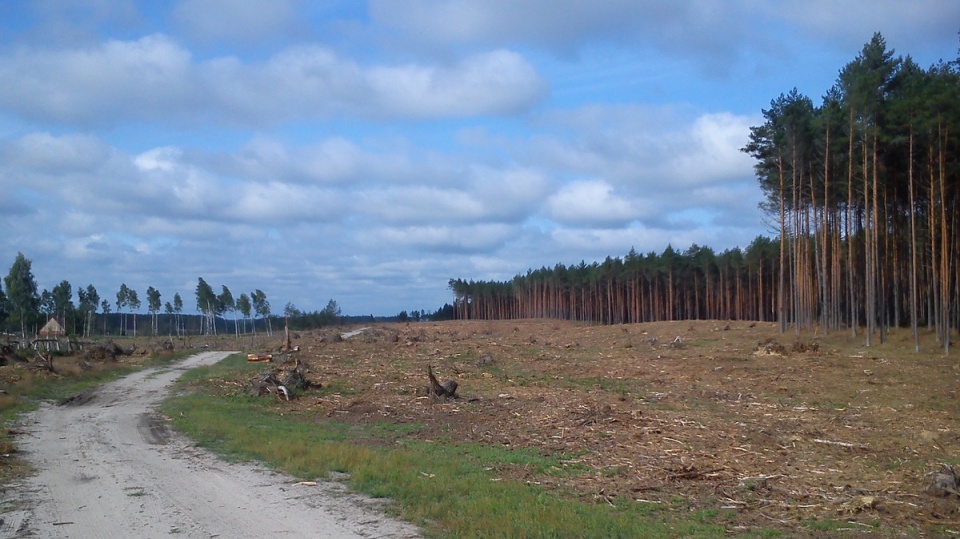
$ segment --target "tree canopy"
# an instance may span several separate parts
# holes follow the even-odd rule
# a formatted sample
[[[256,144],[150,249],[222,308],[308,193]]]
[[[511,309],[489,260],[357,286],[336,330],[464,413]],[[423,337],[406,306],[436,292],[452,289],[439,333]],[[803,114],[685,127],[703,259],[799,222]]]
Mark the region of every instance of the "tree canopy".
[[[21,335],[25,337],[27,333],[26,328],[31,325],[36,325],[38,321],[37,315],[40,302],[40,298],[37,289],[37,284],[32,272],[32,262],[19,252],[8,274],[4,279],[7,300],[9,307],[11,321],[20,325]]]

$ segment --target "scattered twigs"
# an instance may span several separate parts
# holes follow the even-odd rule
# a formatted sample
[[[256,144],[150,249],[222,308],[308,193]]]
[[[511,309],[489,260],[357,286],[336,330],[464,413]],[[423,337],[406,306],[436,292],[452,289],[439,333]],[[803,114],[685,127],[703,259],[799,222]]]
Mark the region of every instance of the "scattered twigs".
[[[695,479],[717,473],[724,470],[724,467],[714,468],[705,470],[689,469],[682,470],[678,472],[675,472],[668,476],[669,479]]]
[[[752,484],[765,484],[768,480],[779,478],[784,476],[780,474],[773,475],[750,476],[739,478],[739,485],[744,486]]]

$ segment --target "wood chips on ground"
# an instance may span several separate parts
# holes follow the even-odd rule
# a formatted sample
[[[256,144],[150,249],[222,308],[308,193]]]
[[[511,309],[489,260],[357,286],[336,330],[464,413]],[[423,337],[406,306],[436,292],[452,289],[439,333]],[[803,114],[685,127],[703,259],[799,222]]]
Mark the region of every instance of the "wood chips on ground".
[[[942,463],[960,463],[957,388],[960,364],[936,350],[932,337],[925,337],[928,351],[915,355],[908,330],[894,331],[888,343],[868,348],[847,332],[826,335],[781,333],[770,323],[704,321],[602,326],[547,320],[494,322],[473,321],[374,326],[345,341],[321,340],[323,332],[302,332],[296,341],[318,382],[335,384],[341,391],[301,397],[295,405],[310,413],[349,422],[391,422],[419,426],[404,437],[426,440],[440,439],[529,449],[560,458],[564,469],[542,474],[525,467],[500,466],[491,473],[555,489],[573,489],[585,499],[603,503],[627,499],[665,505],[669,510],[716,509],[730,531],[768,527],[798,532],[797,524],[829,520],[853,533],[922,532],[937,534],[960,530],[960,497],[927,490]],[[460,399],[442,400],[427,397],[427,368],[458,382]]]

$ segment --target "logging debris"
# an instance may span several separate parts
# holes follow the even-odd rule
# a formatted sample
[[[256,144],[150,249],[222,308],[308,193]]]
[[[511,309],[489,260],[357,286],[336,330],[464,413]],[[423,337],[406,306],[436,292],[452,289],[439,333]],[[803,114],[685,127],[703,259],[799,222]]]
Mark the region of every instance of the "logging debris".
[[[927,474],[931,477],[931,481],[927,487],[927,492],[938,497],[946,497],[952,495],[960,496],[960,476],[954,467],[945,463],[941,463],[939,470]]]
[[[310,369],[306,362],[296,358],[292,361],[288,361],[260,376],[253,384],[251,391],[254,396],[274,395],[279,399],[287,401],[295,399],[298,394],[309,389],[321,387],[321,384],[310,380],[307,375]]]

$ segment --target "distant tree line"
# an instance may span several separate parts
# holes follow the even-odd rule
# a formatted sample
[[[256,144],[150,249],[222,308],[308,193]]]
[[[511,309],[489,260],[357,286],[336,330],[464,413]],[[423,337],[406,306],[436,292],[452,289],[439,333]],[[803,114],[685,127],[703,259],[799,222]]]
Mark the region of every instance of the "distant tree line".
[[[348,321],[343,315],[341,309],[335,300],[330,299],[324,309],[319,311],[307,312],[300,311],[293,303],[287,303],[284,309],[284,317],[290,329],[297,329],[301,330],[312,329],[317,329],[340,324]]]
[[[51,318],[56,318],[68,335],[87,337],[99,334],[138,335],[138,316],[143,305],[137,291],[122,283],[115,295],[115,303],[101,296],[92,284],[77,290],[77,301],[75,305],[72,285],[65,279],[51,289],[39,291],[32,269],[32,262],[19,252],[0,288],[0,327],[7,331],[13,330],[25,338],[36,333]],[[196,307],[199,315],[184,314],[184,302],[179,293],[175,293],[171,301],[163,302],[161,292],[150,285],[145,292],[150,325],[147,335],[169,335],[233,333],[237,336],[260,330],[272,335],[272,320],[271,307],[265,293],[259,289],[234,297],[229,288],[223,284],[218,295],[201,276],[196,287]]]
[[[72,285],[64,279],[51,290],[39,290],[32,269],[32,262],[19,252],[9,272],[0,283],[0,332],[17,332],[24,338],[33,335],[51,318],[56,318],[68,335],[86,337],[97,335],[212,335],[230,333],[239,336],[260,331],[272,335],[275,322],[296,330],[306,330],[351,323],[399,322],[453,319],[453,306],[446,305],[430,316],[425,310],[403,311],[394,317],[345,316],[335,299],[330,299],[324,309],[311,312],[301,311],[292,302],[286,305],[282,315],[273,314],[265,293],[259,289],[235,297],[227,285],[221,285],[219,293],[201,276],[195,289],[196,314],[184,313],[184,300],[178,292],[171,300],[164,302],[160,291],[151,285],[145,290],[146,307],[149,319],[149,330],[141,329],[143,303],[138,292],[123,282],[115,294],[115,302],[102,298],[93,284],[77,289],[75,304]]]
[[[782,331],[818,326],[827,332],[844,328],[856,336],[862,328],[868,347],[877,335],[883,341],[889,328],[910,325],[919,351],[919,325],[933,329],[945,353],[949,351],[951,330],[960,322],[960,263],[960,206],[960,136],[960,72],[957,61],[921,68],[909,57],[896,57],[879,33],[845,66],[818,106],[795,89],[772,100],[770,108],[763,111],[764,124],[751,128],[749,144],[742,150],[757,159],[755,170],[766,199],[762,206],[780,230],[776,240],[759,237],[745,249],[732,249],[719,254],[695,245],[681,253],[669,247],[661,254],[631,252],[624,258],[607,258],[604,262],[530,270],[508,282],[449,280],[457,318],[553,317],[604,323],[711,318],[779,321]]]
[[[460,319],[556,318],[612,324],[692,319],[731,319],[774,320],[776,315],[775,278],[776,274],[777,246],[772,240],[760,236],[744,251],[738,248],[727,250],[718,255],[708,247],[692,246],[682,253],[669,246],[660,254],[652,252],[641,255],[632,250],[623,258],[607,257],[604,261],[567,266],[561,264],[529,271],[506,282],[450,280],[448,284],[454,295],[453,314]]]

